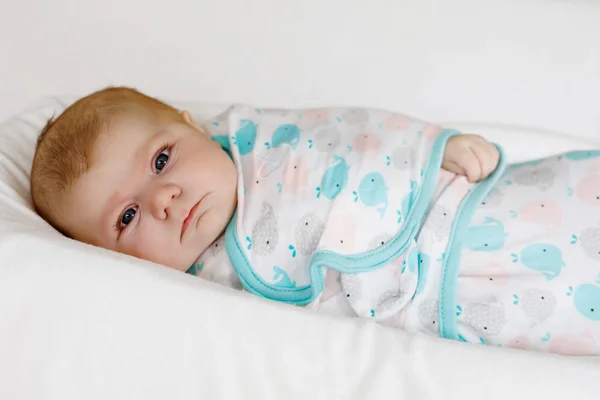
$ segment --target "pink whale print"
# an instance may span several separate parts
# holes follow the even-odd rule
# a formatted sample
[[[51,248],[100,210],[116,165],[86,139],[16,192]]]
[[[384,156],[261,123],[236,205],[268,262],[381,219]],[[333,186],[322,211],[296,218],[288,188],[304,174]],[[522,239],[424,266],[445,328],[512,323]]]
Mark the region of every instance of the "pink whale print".
[[[422,130],[423,136],[426,140],[427,144],[431,146],[437,137],[441,132],[443,130],[440,126],[428,123],[424,126]]]
[[[575,194],[580,200],[589,204],[596,205],[600,206],[600,174],[593,174],[582,179],[576,184],[575,189]]]
[[[439,186],[443,186],[445,187],[451,184],[454,179],[455,179],[457,175],[456,174],[451,172],[444,169],[440,169],[438,175],[436,187]]]
[[[544,226],[548,229],[550,233],[558,229],[562,221],[563,215],[563,210],[557,202],[553,200],[537,200],[525,203],[520,208],[518,214],[520,218],[526,221]]]
[[[594,355],[596,345],[590,331],[586,330],[586,332],[579,334],[567,334],[569,333],[558,334],[552,337],[549,343],[548,350],[549,352],[557,354],[566,355],[579,356]]]
[[[363,153],[370,153],[372,158],[376,156],[380,148],[380,142],[379,138],[375,135],[371,133],[361,133],[354,138],[353,145],[353,149],[358,152]]]
[[[328,245],[327,247],[342,254],[349,254],[356,252],[355,243],[355,236],[356,224],[350,215],[346,214],[332,215],[328,221],[322,236],[322,242]]]
[[[305,110],[302,114],[302,118],[308,121],[313,122],[320,122],[325,120],[329,117],[329,113],[327,109],[307,109],[309,110]]]
[[[518,337],[511,338],[508,342],[504,347],[509,348],[523,350],[527,350],[529,346],[529,340],[527,337],[523,336],[516,336]]]
[[[297,122],[299,126],[303,129],[309,129],[320,124],[326,123],[326,122],[330,115],[329,111],[326,109],[308,109],[298,114],[298,118]]]
[[[466,177],[462,176],[455,176],[454,180],[451,182],[450,189],[458,198],[462,199],[470,191],[474,184],[469,182]]]
[[[440,169],[438,176],[437,182],[435,188],[441,190],[434,195],[436,198],[441,192],[445,192],[453,194],[453,198],[459,200],[463,198],[469,191],[474,185],[474,184],[468,182],[468,180],[464,177],[448,171],[444,169]]]
[[[302,197],[306,195],[308,183],[308,169],[305,160],[302,158],[296,158],[289,161],[283,173],[282,184],[282,189],[285,193],[298,195]]]
[[[383,128],[387,131],[391,131],[395,132],[400,131],[402,132],[408,130],[412,120],[408,117],[401,114],[393,114],[383,120],[382,124]]]
[[[458,176],[452,183],[451,187],[454,193],[460,198],[462,198],[467,195],[468,192],[472,189],[475,184],[474,183],[470,183],[467,178],[463,176]]]

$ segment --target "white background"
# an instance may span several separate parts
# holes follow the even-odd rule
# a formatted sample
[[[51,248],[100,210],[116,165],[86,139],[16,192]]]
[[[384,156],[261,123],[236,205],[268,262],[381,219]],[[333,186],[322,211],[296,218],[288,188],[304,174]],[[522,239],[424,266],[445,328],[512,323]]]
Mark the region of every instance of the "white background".
[[[360,105],[390,108],[433,121],[490,122],[543,128],[584,137],[600,139],[600,0],[301,0],[291,1],[265,0],[174,0],[18,1],[0,0],[0,121],[38,97],[46,95],[82,95],[109,84],[133,86],[160,98],[225,102],[241,101],[269,105]]]

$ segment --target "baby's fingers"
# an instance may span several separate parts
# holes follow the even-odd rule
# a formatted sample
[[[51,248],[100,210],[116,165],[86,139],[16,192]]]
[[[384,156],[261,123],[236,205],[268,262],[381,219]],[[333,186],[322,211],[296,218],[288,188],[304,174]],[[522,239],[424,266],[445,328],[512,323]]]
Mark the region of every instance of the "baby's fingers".
[[[467,154],[462,160],[462,164],[464,168],[468,181],[472,183],[479,181],[483,178],[483,169],[482,164],[477,154],[477,150],[473,147],[470,146]]]
[[[443,168],[448,171],[458,175],[462,176],[466,175],[465,171],[462,166],[459,165],[459,164],[452,160],[444,160],[442,167]]]
[[[482,140],[481,142],[474,145],[474,152],[478,159],[481,166],[481,174],[480,179],[483,179],[490,175],[495,169],[497,167],[499,160],[499,151],[492,143]]]

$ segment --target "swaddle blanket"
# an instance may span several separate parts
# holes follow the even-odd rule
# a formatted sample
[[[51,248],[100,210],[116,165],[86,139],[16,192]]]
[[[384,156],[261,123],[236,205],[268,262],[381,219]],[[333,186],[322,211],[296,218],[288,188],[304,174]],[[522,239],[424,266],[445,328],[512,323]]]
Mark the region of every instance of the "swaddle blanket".
[[[245,289],[267,299],[331,310],[332,297],[350,306],[353,313],[413,332],[423,332],[463,341],[570,354],[596,354],[600,340],[600,174],[600,152],[575,152],[506,167],[502,153],[497,168],[489,177],[476,185],[440,168],[446,142],[457,133],[403,115],[377,110],[338,108],[311,110],[270,110],[236,105],[210,125],[211,134],[229,152],[238,169],[238,208],[224,235],[194,264],[193,272],[227,284],[239,280]]]
[[[442,288],[434,291],[439,292],[440,318],[445,318],[444,324],[439,324],[443,336],[468,341],[478,341],[495,345],[575,355],[600,354],[600,157],[600,151],[577,151],[510,166],[492,190],[478,206],[471,221],[454,226],[451,238],[462,247],[449,245],[446,251],[457,254],[457,260],[448,260],[441,280]],[[461,211],[469,207],[465,198]]]
[[[417,288],[418,279],[416,237],[434,192],[446,142],[458,132],[441,128],[407,116],[379,110],[340,108],[301,110],[268,110],[239,105],[233,107],[220,118],[210,124],[211,133],[230,153],[238,169],[239,177],[237,210],[226,231],[224,243],[219,242],[195,265],[205,267],[220,253],[216,249],[225,247],[227,255],[244,287],[255,294],[274,300],[303,305],[316,301],[322,292],[327,271],[334,270],[355,277],[357,273],[378,284],[372,296],[378,299],[379,310],[364,296],[363,301],[352,299],[359,313],[379,318],[400,308],[411,299]],[[388,279],[388,268],[398,269],[397,279]]]

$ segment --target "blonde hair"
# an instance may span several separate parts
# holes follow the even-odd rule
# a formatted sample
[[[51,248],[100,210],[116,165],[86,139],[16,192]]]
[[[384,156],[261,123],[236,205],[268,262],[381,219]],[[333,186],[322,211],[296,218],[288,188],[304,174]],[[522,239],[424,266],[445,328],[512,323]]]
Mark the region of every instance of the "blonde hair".
[[[57,218],[57,206],[72,184],[89,169],[93,162],[92,157],[94,146],[101,132],[106,131],[111,123],[116,117],[135,112],[157,120],[169,119],[179,121],[184,121],[176,109],[154,98],[145,95],[131,88],[123,87],[108,87],[80,99],[67,108],[58,118],[51,117],[38,137],[31,173],[31,194],[34,206],[39,215],[61,232],[67,234]]]

